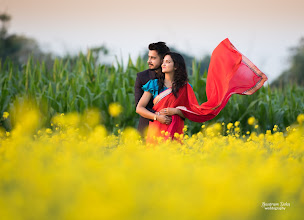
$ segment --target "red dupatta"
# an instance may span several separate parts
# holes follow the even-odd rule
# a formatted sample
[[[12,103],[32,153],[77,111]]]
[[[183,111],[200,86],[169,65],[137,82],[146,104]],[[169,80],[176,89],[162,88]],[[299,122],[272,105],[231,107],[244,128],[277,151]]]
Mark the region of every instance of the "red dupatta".
[[[206,86],[207,102],[203,103],[200,105],[198,104],[194,93],[188,92],[188,102],[184,105],[178,107],[183,113],[185,117],[192,121],[199,122],[204,122],[213,118],[220,113],[220,111],[224,108],[232,94],[251,95],[263,86],[264,83],[267,79],[266,75],[262,72],[246,57],[237,50],[226,37],[215,49],[212,54],[208,72]]]
[[[224,108],[232,94],[250,95],[257,91],[264,83],[267,79],[266,75],[259,70],[253,63],[236,49],[227,38],[220,43],[215,49],[212,54],[208,72],[206,86],[207,102],[203,103],[199,105],[195,95],[191,87],[188,83],[181,88],[178,93],[178,98],[175,97],[172,92],[166,90],[158,95],[154,100],[158,101],[153,108],[155,111],[159,111],[164,108],[170,107],[180,109],[186,118],[192,121],[199,122],[204,122],[213,119]],[[176,132],[180,134],[183,132],[184,121],[179,116],[175,115],[171,117],[173,122],[169,125],[162,124],[157,121],[149,123],[148,138],[161,136],[161,130],[168,131],[168,136],[173,137]]]

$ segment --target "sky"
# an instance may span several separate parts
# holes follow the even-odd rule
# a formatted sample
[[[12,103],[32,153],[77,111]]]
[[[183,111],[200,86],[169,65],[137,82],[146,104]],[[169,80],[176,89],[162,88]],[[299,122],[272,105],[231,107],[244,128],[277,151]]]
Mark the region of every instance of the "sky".
[[[300,38],[304,36],[304,0],[298,0],[214,0],[83,0],[0,0],[0,12],[6,12],[12,16],[9,28],[9,33],[21,34],[36,39],[41,47],[46,51],[51,51],[60,55],[67,53],[77,53],[81,50],[85,52],[90,47],[105,45],[111,50],[106,62],[114,62],[116,56],[125,60],[130,56],[133,60],[138,56],[148,52],[147,45],[152,42],[163,41],[183,52],[201,59],[207,54],[211,54],[214,48],[225,38],[229,38],[233,45],[248,58],[268,76],[270,82],[289,67],[290,48],[298,45]]]

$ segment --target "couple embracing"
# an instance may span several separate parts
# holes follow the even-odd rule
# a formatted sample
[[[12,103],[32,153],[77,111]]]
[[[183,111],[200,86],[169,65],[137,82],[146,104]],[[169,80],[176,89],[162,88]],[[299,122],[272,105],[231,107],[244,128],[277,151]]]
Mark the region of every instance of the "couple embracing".
[[[213,119],[224,108],[232,94],[250,95],[257,91],[264,83],[267,79],[266,75],[259,70],[253,63],[236,49],[231,43],[229,39],[225,39],[215,48],[212,54],[207,77],[206,88],[199,89],[206,89],[207,98],[207,102],[199,104],[192,88],[188,81],[188,76],[184,59],[180,54],[170,51],[164,42],[151,43],[149,46],[149,54],[148,59],[149,69],[137,74],[135,86],[135,94],[136,112],[141,116],[139,122],[138,129],[142,135],[147,135],[147,142],[154,143],[153,138],[162,136],[162,131],[166,131],[167,137],[174,139],[174,133],[183,134],[184,121],[185,117],[192,121],[201,123]],[[148,133],[144,132],[148,126]]]

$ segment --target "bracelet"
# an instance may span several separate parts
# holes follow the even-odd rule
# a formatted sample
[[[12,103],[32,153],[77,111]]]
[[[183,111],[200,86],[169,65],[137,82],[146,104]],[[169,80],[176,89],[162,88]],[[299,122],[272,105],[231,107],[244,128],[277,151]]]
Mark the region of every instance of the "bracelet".
[[[157,120],[157,115],[155,113],[154,117],[154,121]]]

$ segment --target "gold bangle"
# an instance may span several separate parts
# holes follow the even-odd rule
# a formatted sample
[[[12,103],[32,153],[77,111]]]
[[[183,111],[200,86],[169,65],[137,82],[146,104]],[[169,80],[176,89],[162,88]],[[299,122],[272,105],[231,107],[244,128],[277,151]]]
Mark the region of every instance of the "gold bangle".
[[[154,121],[157,120],[157,115],[155,113],[154,117]]]

